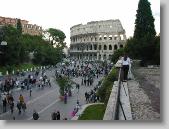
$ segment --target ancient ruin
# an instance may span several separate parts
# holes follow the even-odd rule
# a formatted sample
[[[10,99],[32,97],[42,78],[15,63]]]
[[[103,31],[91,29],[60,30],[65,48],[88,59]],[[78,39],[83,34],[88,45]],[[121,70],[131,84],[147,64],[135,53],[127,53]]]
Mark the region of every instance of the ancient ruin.
[[[70,37],[71,41],[69,53],[70,53],[70,57],[74,58],[74,59],[93,60],[109,60],[114,51],[120,48],[123,48],[126,42],[126,38],[125,31],[122,26],[120,20],[116,19],[116,20],[93,21],[86,24],[85,25],[81,24],[76,25],[70,28]]]

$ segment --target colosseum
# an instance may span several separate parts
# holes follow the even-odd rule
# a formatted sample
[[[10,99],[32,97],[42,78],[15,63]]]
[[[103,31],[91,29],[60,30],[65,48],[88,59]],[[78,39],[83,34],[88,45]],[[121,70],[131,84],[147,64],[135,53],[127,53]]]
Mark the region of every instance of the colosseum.
[[[86,24],[85,25],[81,24],[76,25],[70,28],[70,40],[71,40],[69,52],[71,58],[75,59],[92,60],[109,60],[114,51],[120,48],[123,48],[126,42],[126,36],[125,31],[122,26],[120,20],[116,19],[116,20],[93,21]]]

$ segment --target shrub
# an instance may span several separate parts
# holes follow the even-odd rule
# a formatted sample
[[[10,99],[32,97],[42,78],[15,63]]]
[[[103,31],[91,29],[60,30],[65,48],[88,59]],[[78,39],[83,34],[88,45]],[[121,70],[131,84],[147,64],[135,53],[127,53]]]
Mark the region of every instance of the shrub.
[[[67,88],[67,90],[71,88],[71,81],[69,80],[70,79],[64,76],[63,77],[61,76],[55,80],[57,81],[57,82],[60,88],[60,90],[59,91],[61,96],[65,95],[64,94],[64,92]]]
[[[107,104],[111,91],[113,84],[114,81],[117,80],[117,71],[114,66],[113,68],[109,74],[108,73],[108,77],[107,75],[103,81],[102,85],[99,89],[97,93],[97,94],[99,97],[101,102],[105,102],[103,103]]]

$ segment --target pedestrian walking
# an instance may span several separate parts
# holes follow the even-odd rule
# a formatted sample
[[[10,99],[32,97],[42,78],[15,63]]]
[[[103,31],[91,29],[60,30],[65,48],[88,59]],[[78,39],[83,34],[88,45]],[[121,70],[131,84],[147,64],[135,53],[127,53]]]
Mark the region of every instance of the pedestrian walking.
[[[84,81],[82,76],[81,85],[83,85]]]
[[[6,112],[7,101],[6,98],[3,98],[2,103],[3,101],[3,112]]]
[[[20,116],[21,112],[21,107],[22,109],[21,105],[22,106],[20,101],[18,101],[17,104],[18,113]]]
[[[24,102],[24,98],[22,94],[20,94],[19,99],[20,103],[22,104]]]
[[[51,116],[52,118],[52,120],[56,120],[57,118],[57,113],[54,111]]]
[[[25,111],[27,107],[26,108],[26,103],[24,101],[21,106],[22,106],[23,111],[25,112]]]
[[[14,102],[12,101],[11,100],[10,105],[11,114],[13,114],[14,108]]]
[[[32,95],[32,88],[30,88],[29,93],[30,98]]]
[[[89,95],[86,91],[85,94],[86,101],[88,104],[89,101]]]
[[[67,93],[65,93],[64,96],[64,103],[67,104]]]
[[[86,87],[86,76],[84,79],[84,84]]]
[[[56,116],[57,120],[60,120],[60,113],[61,112],[57,111]]]
[[[79,93],[80,85],[78,84],[76,84],[76,88],[78,91]]]

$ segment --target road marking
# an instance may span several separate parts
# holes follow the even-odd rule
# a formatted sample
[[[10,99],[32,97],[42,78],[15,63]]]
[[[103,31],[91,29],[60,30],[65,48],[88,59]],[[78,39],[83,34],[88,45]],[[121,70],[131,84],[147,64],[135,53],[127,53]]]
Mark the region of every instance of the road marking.
[[[27,102],[27,105],[33,103],[43,97],[46,96],[51,93],[56,91],[57,88],[56,88],[52,90],[51,91],[44,94],[34,99]]]
[[[53,106],[53,105],[59,101],[59,99],[58,99],[52,103],[44,108],[38,112],[39,115],[49,108]],[[31,117],[26,120],[32,120],[33,117]]]
[[[57,92],[56,91],[57,88],[56,88],[52,90],[34,99],[27,102],[26,104],[28,105],[35,102],[36,101],[43,97],[48,95],[49,94],[53,92]],[[2,116],[9,114],[11,111],[10,110],[0,115],[0,117],[4,117]],[[15,106],[14,110],[18,110],[17,109]]]

